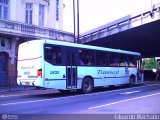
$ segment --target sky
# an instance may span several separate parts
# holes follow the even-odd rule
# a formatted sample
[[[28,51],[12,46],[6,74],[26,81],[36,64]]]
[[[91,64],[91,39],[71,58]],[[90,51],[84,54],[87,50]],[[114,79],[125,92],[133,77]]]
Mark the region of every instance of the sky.
[[[151,4],[156,4],[154,3],[160,2],[160,0],[79,0],[79,17],[80,33],[83,33],[98,27],[102,25],[106,24],[123,17],[127,15],[130,15],[139,13],[139,14],[148,9],[151,9]],[[74,33],[73,32],[74,29],[73,24],[73,0],[63,0],[64,4],[64,13],[63,20],[64,18],[63,29],[66,31]],[[78,0],[74,0],[76,1]]]

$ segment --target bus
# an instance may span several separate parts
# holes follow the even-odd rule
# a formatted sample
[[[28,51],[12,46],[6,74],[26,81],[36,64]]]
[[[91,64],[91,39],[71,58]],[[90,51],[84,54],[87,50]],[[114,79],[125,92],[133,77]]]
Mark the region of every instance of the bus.
[[[114,49],[94,46],[78,44],[60,41],[48,40],[34,40],[23,43],[19,45],[18,53],[17,70],[17,81],[18,85],[31,86],[46,88],[52,88],[60,90],[74,90],[81,89],[85,93],[91,93],[94,88],[103,86],[118,85],[127,84],[131,86],[138,84],[143,83],[143,76],[141,54],[136,52],[127,51],[118,49]]]

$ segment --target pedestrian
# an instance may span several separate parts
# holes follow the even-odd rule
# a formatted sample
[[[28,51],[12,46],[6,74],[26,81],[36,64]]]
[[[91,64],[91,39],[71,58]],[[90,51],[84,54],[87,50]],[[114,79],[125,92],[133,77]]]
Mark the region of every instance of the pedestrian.
[[[156,80],[159,81],[160,79],[160,68],[157,68],[156,73]]]

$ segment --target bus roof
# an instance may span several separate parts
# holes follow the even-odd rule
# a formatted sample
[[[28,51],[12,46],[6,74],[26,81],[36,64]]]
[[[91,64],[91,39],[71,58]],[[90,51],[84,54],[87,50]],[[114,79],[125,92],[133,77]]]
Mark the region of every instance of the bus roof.
[[[80,44],[67,42],[63,41],[50,40],[46,39],[44,39],[40,40],[44,42],[44,43],[57,45],[66,46],[78,48],[90,49],[95,50],[107,51],[112,52],[122,53],[126,54],[137,55],[142,55],[140,53],[136,52],[129,51],[117,49],[108,48],[95,46],[89,45]]]

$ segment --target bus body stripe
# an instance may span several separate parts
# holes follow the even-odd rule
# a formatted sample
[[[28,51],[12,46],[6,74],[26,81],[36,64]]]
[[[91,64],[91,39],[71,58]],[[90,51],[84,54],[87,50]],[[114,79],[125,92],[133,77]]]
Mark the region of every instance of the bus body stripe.
[[[45,81],[56,81],[63,80],[67,80],[65,79],[50,79],[46,78]]]
[[[42,56],[39,57],[27,59],[17,60],[20,61],[24,61],[37,59],[41,58]]]

